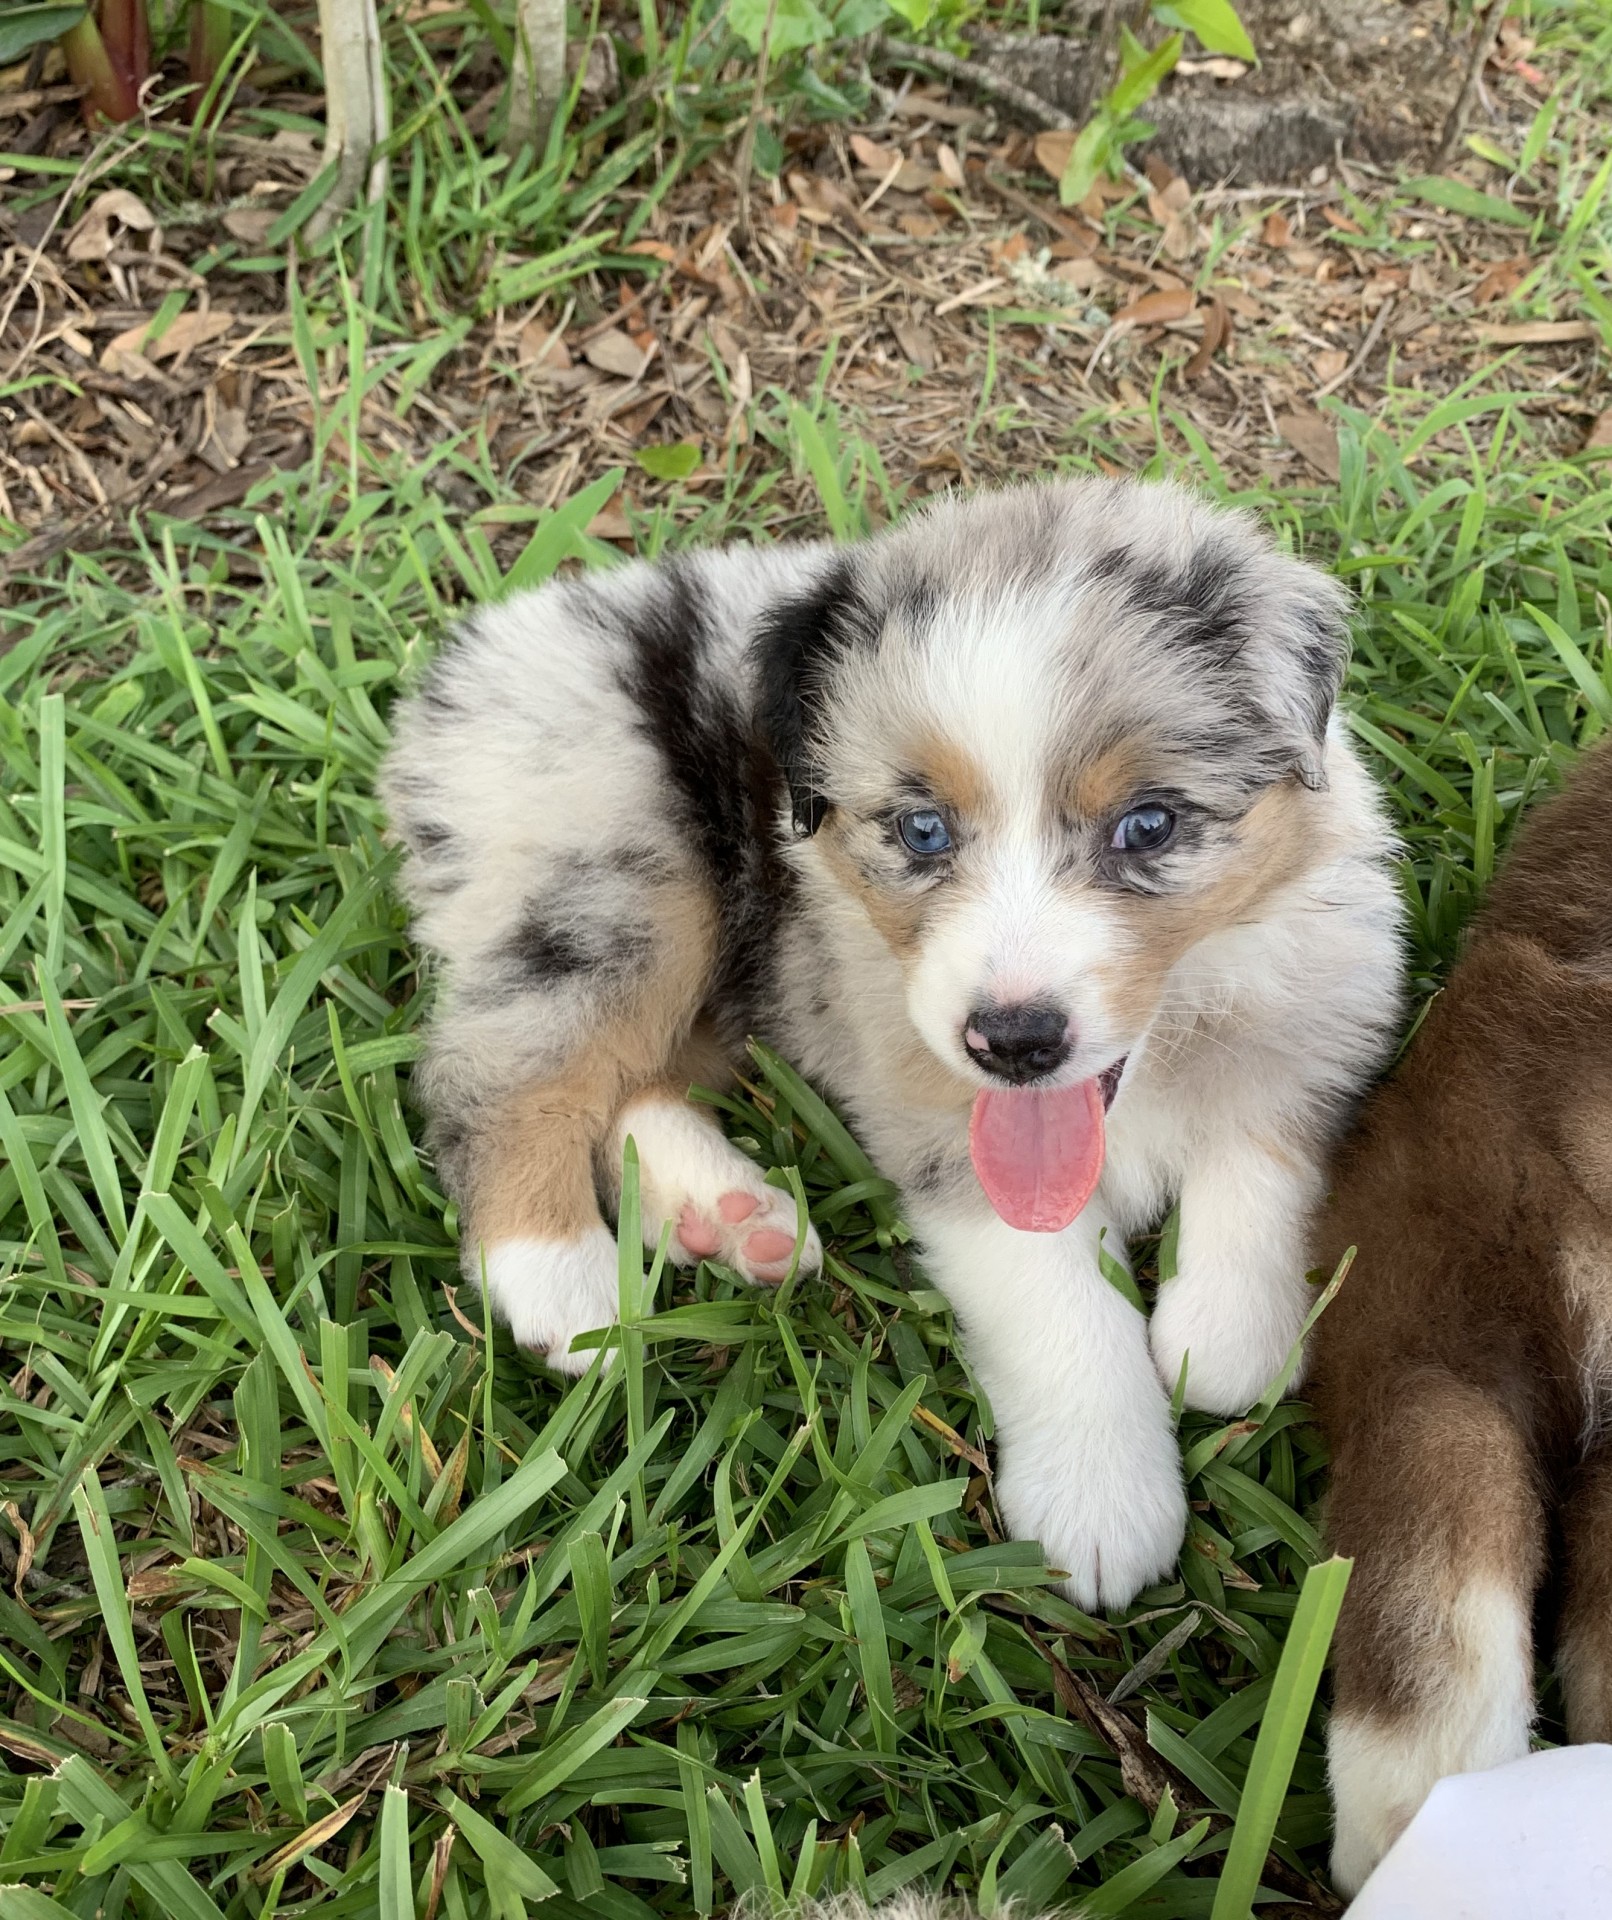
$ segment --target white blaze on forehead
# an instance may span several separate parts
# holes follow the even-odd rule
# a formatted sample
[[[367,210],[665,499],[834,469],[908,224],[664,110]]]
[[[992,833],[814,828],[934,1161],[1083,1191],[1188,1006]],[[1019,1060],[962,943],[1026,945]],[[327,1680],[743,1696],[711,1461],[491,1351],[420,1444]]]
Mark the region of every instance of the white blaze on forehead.
[[[966,746],[984,770],[1006,814],[1041,814],[1049,762],[1076,692],[1068,667],[1079,603],[1066,584],[1046,588],[940,598],[921,647],[923,683],[918,696],[940,730]]]
[[[979,769],[998,815],[1041,814],[1049,769],[1080,691],[1070,667],[1078,598],[1066,585],[940,593],[910,617],[898,601],[885,619],[876,645],[847,655],[836,668],[834,700],[822,735],[831,791],[854,809],[884,802],[891,776],[923,775],[923,767],[906,763],[902,756],[937,740],[955,743]]]

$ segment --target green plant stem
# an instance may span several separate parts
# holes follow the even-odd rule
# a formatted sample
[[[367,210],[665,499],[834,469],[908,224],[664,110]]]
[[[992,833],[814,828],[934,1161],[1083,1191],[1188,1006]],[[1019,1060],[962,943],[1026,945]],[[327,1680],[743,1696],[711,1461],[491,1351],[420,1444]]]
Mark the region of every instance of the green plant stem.
[[[209,98],[233,38],[230,12],[217,0],[191,0],[186,63],[193,88],[186,105],[192,121],[203,116],[216,117],[218,102],[216,95],[209,105]]]
[[[63,37],[61,43],[71,81],[84,89],[84,110],[87,118],[100,117],[119,124],[131,120],[139,110],[138,92],[114,60],[93,15],[89,14]]]

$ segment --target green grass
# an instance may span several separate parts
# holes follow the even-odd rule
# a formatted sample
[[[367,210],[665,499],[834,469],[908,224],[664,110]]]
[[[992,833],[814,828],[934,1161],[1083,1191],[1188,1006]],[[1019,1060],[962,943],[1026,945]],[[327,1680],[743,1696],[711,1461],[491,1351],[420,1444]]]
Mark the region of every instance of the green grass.
[[[364,393],[426,391],[478,317],[619,264],[651,201],[729,136],[751,93],[713,4],[626,73],[621,105],[521,167],[492,158],[461,112],[480,86],[469,14],[423,48],[399,14],[388,29],[397,116],[391,202],[303,272],[290,338],[321,409],[306,470],[273,475],[207,529],[164,523],[14,584],[0,663],[0,1823],[0,1919],[332,1912],[496,1920],[524,1912],[688,1915],[815,1890],[946,1881],[980,1901],[1080,1901],[1086,1914],[1243,1916],[1269,1866],[1319,1873],[1328,1825],[1313,1691],[1340,1575],[1313,1566],[1324,1459],[1302,1403],[1273,1398],[1240,1423],[1181,1422],[1195,1515],[1179,1578],[1102,1622],[1060,1600],[1034,1546],[998,1541],[979,1459],[990,1424],[884,1185],[822,1102],[768,1055],[725,1115],[739,1141],[805,1190],[830,1252],[826,1281],[756,1294],[710,1268],[687,1282],[626,1257],[619,1365],[564,1387],[519,1356],[458,1281],[453,1216],[417,1148],[406,1083],[430,993],[407,946],[371,784],[390,702],[458,605],[571,563],[615,560],[583,531],[613,480],[540,517],[469,433],[408,461],[363,446]],[[1342,481],[1329,494],[1250,499],[1358,589],[1363,617],[1347,703],[1403,833],[1415,984],[1431,991],[1526,799],[1612,720],[1612,472],[1544,459],[1516,400],[1483,376],[1446,402],[1396,395],[1388,427],[1342,409]],[[862,529],[900,508],[876,449],[827,402],[828,359],[808,393],[762,395],[717,487],[661,487],[634,521],[639,546]],[[1612,58],[1604,7],[1537,8],[1546,35],[1577,35],[1582,74],[1515,160],[1540,265],[1518,297],[1519,318],[1590,299],[1607,257],[1607,179],[1583,118]],[[211,188],[206,141],[159,123],[108,174],[182,226]],[[1159,383],[1142,418],[1093,411],[1070,458],[1136,461],[1139,433],[1229,491]],[[1075,1710],[1082,1686],[1111,1696],[1180,1796],[1130,1798],[1112,1749]],[[828,61],[779,68],[777,118],[845,111]],[[217,298],[286,262],[224,240],[197,261]],[[970,433],[1011,447],[1012,421],[986,381]],[[471,481],[485,507],[446,509],[445,477]],[[20,175],[22,198],[62,191],[45,165]],[[281,110],[236,122],[261,136],[301,122]],[[1144,1285],[1169,1249],[1141,1248]]]
[[[327,459],[341,408],[319,421],[314,465],[264,482],[230,534],[169,524],[120,555],[71,557],[12,611],[0,710],[0,1342],[0,1917],[348,1913],[681,1915],[721,1910],[738,1896],[948,1880],[983,1902],[1084,1899],[1087,1914],[1245,1914],[1270,1838],[1288,1867],[1319,1871],[1328,1823],[1312,1693],[1335,1575],[1307,1591],[1324,1460],[1302,1403],[1271,1401],[1244,1423],[1181,1422],[1195,1513],[1179,1576],[1109,1622],[1060,1599],[1034,1546],[997,1541],[975,1455],[990,1431],[939,1297],[924,1284],[887,1191],[815,1097],[766,1056],[726,1116],[745,1147],[802,1184],[830,1249],[826,1280],[766,1295],[707,1268],[691,1284],[652,1268],[660,1312],[644,1318],[639,1257],[624,1259],[620,1364],[565,1386],[533,1368],[458,1287],[452,1223],[405,1098],[429,991],[406,944],[372,782],[388,708],[455,604],[498,587],[500,506],[451,522],[429,468]],[[1404,832],[1416,976],[1432,984],[1526,797],[1612,720],[1612,488],[1601,470],[1530,460],[1505,402],[1475,395],[1395,437],[1345,413],[1343,479],[1334,494],[1255,501],[1360,591],[1363,623],[1348,701]],[[761,398],[757,439],[813,475],[825,523],[852,529],[891,503],[876,456],[828,412]],[[1066,1672],[1112,1694],[1208,1812],[1244,1815],[1240,1833],[1128,1798],[1112,1750],[1071,1710]],[[802,518],[751,471],[696,523],[699,538],[794,530]],[[538,526],[521,566],[530,578],[594,549],[578,515]],[[1465,452],[1434,454],[1433,435],[1459,426]]]

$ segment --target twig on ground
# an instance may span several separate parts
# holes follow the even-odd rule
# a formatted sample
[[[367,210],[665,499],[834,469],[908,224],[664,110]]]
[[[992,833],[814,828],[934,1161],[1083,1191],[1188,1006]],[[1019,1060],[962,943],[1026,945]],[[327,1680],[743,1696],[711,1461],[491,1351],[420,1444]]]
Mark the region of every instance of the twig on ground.
[[[1394,295],[1389,295],[1382,302],[1358,350],[1345,368],[1333,378],[1316,389],[1313,398],[1323,397],[1349,384],[1360,370],[1382,333],[1395,305]]]
[[[1007,79],[978,61],[969,61],[937,48],[926,47],[882,34],[876,42],[877,49],[894,62],[928,67],[979,91],[1006,101],[1046,130],[1073,131],[1075,120],[1026,87]]]
[[[1461,87],[1447,117],[1431,164],[1440,168],[1447,163],[1461,138],[1480,84],[1483,70],[1497,42],[1500,27],[1508,5],[1508,0],[1491,0],[1481,22],[1474,26],[1472,44]]]

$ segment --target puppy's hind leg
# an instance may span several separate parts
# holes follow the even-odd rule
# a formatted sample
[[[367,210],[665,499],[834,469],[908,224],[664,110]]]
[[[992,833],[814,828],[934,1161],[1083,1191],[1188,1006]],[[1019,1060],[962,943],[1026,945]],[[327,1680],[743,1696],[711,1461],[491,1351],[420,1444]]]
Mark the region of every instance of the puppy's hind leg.
[[[520,926],[474,968],[456,968],[437,1020],[422,1081],[446,1173],[463,1206],[462,1256],[468,1279],[485,1280],[489,1303],[517,1339],[561,1372],[582,1373],[593,1353],[572,1348],[576,1336],[614,1323],[618,1299],[616,1242],[601,1213],[596,1172],[610,1159],[612,1130],[624,1103],[644,1089],[665,1083],[708,988],[715,947],[715,914],[706,889],[687,877],[663,880],[639,900],[633,921],[619,925],[597,914],[584,920],[575,889],[535,903]]]
[[[1533,1708],[1531,1610],[1543,1563],[1545,1522],[1530,1449],[1516,1423],[1498,1401],[1440,1369],[1402,1370],[1355,1409],[1334,1461],[1328,1523],[1333,1546],[1356,1561],[1335,1642],[1335,1706],[1328,1732],[1329,1767],[1335,1807],[1334,1883],[1352,1896],[1442,1776],[1485,1769],[1526,1755]]]

